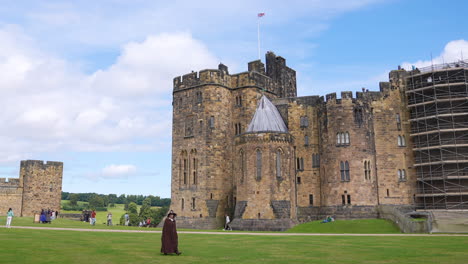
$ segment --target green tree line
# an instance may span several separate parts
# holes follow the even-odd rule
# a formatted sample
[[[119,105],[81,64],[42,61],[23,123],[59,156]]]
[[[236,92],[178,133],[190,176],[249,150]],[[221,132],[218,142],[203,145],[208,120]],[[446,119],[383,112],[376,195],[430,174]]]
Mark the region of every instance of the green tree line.
[[[112,204],[128,204],[133,202],[138,205],[143,205],[144,200],[148,197],[151,202],[150,206],[168,207],[171,202],[171,198],[162,198],[158,196],[148,195],[149,196],[141,195],[129,195],[123,194],[119,196],[115,194],[110,194],[84,193],[78,193],[62,192],[62,200],[69,200],[72,205],[77,203],[78,201],[87,202],[91,202],[94,204],[98,204],[99,206],[106,207]]]

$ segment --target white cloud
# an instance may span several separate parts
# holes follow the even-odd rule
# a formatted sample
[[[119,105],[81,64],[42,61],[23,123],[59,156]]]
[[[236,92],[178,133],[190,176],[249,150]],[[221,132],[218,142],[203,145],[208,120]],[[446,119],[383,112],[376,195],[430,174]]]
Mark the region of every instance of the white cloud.
[[[420,68],[433,65],[431,64],[438,64],[456,62],[462,59],[462,55],[464,60],[468,60],[468,41],[463,39],[459,39],[461,40],[456,40],[448,42],[445,46],[443,51],[439,55],[435,56],[432,60],[424,60],[426,61],[421,60],[414,62],[405,62],[401,64],[404,69],[411,70],[413,66]]]
[[[135,173],[137,170],[136,166],[132,165],[117,165],[113,164],[107,166],[102,169],[101,173],[102,177],[111,178],[117,178],[126,177]]]
[[[18,27],[8,26],[0,29],[0,71],[9,73],[0,75],[1,106],[0,127],[5,128],[0,131],[0,162],[10,163],[14,157],[30,157],[39,152],[62,151],[114,151],[118,150],[135,151],[161,150],[160,141],[170,142],[171,124],[172,78],[190,71],[210,67],[216,67],[217,60],[200,41],[196,40],[188,33],[168,33],[151,36],[140,42],[133,42],[123,45],[120,57],[110,67],[87,75],[76,65],[56,57],[38,48],[35,42]],[[166,143],[164,145],[166,152],[170,146]]]

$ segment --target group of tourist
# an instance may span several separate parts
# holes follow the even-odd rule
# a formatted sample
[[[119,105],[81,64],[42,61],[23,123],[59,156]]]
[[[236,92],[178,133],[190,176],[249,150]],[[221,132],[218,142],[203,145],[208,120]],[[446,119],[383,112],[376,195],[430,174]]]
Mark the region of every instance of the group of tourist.
[[[47,209],[42,209],[40,214],[39,221],[41,223],[49,223],[49,225],[52,221],[58,217],[58,211]]]
[[[149,218],[146,219],[148,220],[143,220],[139,222],[139,227],[150,227],[151,225],[151,219]]]

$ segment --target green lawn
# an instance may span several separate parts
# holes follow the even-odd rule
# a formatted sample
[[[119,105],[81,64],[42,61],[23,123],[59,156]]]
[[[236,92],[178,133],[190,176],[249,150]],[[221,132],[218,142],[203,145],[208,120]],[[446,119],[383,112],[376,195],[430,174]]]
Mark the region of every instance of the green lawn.
[[[381,219],[357,219],[355,220],[338,220],[333,222],[327,223],[321,223],[321,221],[315,221],[302,224],[296,226],[285,232],[296,233],[357,233],[370,234],[401,233],[399,228],[392,222],[387,220]]]
[[[179,248],[184,253],[180,256],[165,256],[160,254],[160,234],[130,233],[109,233],[42,230],[0,229],[0,263],[32,263],[36,264],[71,263],[115,264],[122,263],[214,263],[219,264],[236,263],[273,263],[277,264],[286,263],[403,263],[407,264],[412,263],[465,263],[468,258],[468,237],[357,237],[335,236],[265,236],[227,235],[179,234]]]

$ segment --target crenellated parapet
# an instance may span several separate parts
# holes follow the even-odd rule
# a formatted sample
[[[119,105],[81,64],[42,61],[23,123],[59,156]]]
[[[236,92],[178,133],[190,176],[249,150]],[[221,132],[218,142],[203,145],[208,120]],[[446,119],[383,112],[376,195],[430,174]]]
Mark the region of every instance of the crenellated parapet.
[[[0,178],[0,188],[16,188],[20,187],[20,179],[16,178]]]

